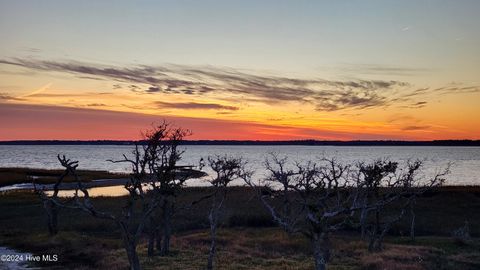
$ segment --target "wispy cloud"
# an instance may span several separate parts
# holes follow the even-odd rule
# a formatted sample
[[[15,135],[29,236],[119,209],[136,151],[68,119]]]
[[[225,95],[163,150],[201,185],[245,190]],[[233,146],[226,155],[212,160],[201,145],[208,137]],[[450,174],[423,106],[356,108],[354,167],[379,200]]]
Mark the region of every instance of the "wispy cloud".
[[[416,98],[424,96],[432,95],[433,94],[438,95],[459,94],[463,94],[476,93],[480,92],[480,86],[476,85],[465,85],[457,83],[452,83],[443,87],[433,88],[428,87],[424,88],[417,89],[408,93],[406,93],[402,96],[405,98]]]
[[[42,50],[38,48],[30,47],[21,47],[20,49],[26,52],[31,53],[38,53],[42,52]]]
[[[103,107],[107,105],[103,103],[102,103],[90,103],[85,106],[90,107]]]
[[[52,84],[53,83],[49,83],[36,90],[32,92],[22,95],[21,95],[16,98],[23,98],[31,96],[42,93],[43,92],[47,90]]]
[[[0,100],[7,100],[12,98],[12,97],[6,94],[2,93],[0,93]]]
[[[406,126],[402,128],[402,130],[407,131],[414,131],[423,130],[427,130],[431,127],[427,125],[421,126],[412,125],[410,126]]]
[[[19,101],[24,99],[22,98],[20,98],[9,95],[11,94],[5,93],[1,93],[0,91],[0,100],[8,101],[9,100],[14,100]]]
[[[334,111],[349,108],[363,109],[371,107],[383,106],[388,105],[390,101],[387,97],[382,95],[378,93],[374,90],[363,91],[349,90],[340,92],[338,91],[325,91],[320,95],[317,96],[316,109],[320,111]]]
[[[164,102],[158,101],[154,103],[160,108],[179,109],[201,109],[205,110],[205,109],[226,110],[238,110],[239,108],[234,106],[230,106],[213,103],[208,103],[186,102]]]
[[[426,73],[432,72],[432,69],[426,68],[411,67],[401,66],[395,66],[376,64],[345,64],[338,68],[340,71],[357,75],[359,74],[364,75],[376,75],[399,76],[414,76],[423,75]]]
[[[416,102],[402,106],[404,108],[416,109],[425,107],[428,103],[427,101],[418,101],[420,102]]]
[[[435,92],[442,94],[447,93],[467,93],[479,91],[479,86],[451,86],[436,89],[426,88],[411,90],[411,85],[405,82],[393,80],[345,80],[303,79],[278,76],[267,76],[243,72],[229,68],[219,68],[208,66],[201,67],[176,65],[153,66],[141,65],[126,67],[105,66],[72,61],[62,62],[15,58],[7,60],[0,59],[0,64],[20,66],[31,70],[61,72],[73,74],[79,77],[84,77],[109,80],[114,81],[113,90],[127,89],[138,94],[186,95],[191,97],[208,95],[217,99],[225,98],[242,99],[252,102],[273,103],[295,102],[311,105],[319,111],[333,111],[349,109],[361,110],[369,108],[389,106],[393,104],[398,104],[412,108],[420,108],[428,103],[414,103],[413,98]],[[360,68],[374,72],[396,73],[419,72],[423,69],[412,69],[396,67],[387,67],[368,65]],[[175,103],[177,108],[191,109],[196,104],[189,104]],[[211,108],[212,104],[203,108]]]

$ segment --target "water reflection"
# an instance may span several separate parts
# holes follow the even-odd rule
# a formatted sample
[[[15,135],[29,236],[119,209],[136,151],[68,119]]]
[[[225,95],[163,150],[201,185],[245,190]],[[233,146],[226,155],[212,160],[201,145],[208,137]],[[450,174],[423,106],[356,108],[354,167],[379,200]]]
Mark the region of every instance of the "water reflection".
[[[128,195],[128,192],[123,185],[120,185],[116,186],[99,187],[89,188],[88,190],[89,196],[94,197],[116,197]],[[58,194],[59,197],[73,197],[75,193],[75,190],[60,190]],[[46,195],[51,196],[53,193],[53,191],[46,191]],[[83,192],[78,192],[79,196],[83,196]]]

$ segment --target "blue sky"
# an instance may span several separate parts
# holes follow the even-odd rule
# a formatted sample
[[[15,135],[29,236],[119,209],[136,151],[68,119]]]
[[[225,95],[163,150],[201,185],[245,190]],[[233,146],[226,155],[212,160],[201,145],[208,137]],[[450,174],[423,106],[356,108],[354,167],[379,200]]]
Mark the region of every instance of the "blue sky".
[[[390,68],[433,69],[449,74],[448,80],[473,80],[473,71],[479,71],[480,56],[477,51],[480,46],[479,1],[1,1],[0,32],[4,41],[0,45],[2,57],[33,54],[28,48],[39,49],[43,58],[69,58],[108,63],[132,63],[153,64],[166,63],[223,66],[281,72],[292,72],[330,76],[341,76],[353,66],[372,65]]]

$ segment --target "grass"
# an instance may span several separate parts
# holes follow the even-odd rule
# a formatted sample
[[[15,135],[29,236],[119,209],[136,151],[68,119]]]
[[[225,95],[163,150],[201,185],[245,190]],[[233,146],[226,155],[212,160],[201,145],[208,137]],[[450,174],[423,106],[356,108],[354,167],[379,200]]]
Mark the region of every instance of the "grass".
[[[399,239],[395,238],[388,239],[385,249],[381,252],[372,254],[367,252],[365,243],[356,237],[338,235],[332,238],[333,252],[329,270],[345,270],[404,269],[418,270],[423,269],[478,269],[480,265],[480,253],[478,247],[478,241],[472,246],[458,248],[451,239],[444,237],[422,237],[417,243],[398,243]],[[313,262],[311,258],[311,250],[307,241],[295,235],[289,236],[278,228],[237,228],[221,228],[219,235],[218,257],[215,262],[218,269],[232,270],[237,269],[296,269],[300,270],[313,269]],[[113,238],[101,238],[75,233],[62,232],[54,237],[48,237],[45,233],[30,236],[31,244],[24,246],[34,253],[60,254],[61,267],[55,263],[46,264],[42,266],[75,269],[126,269],[127,261],[119,241]],[[171,255],[164,257],[156,256],[152,258],[147,257],[145,244],[139,245],[139,251],[144,269],[166,269],[193,270],[204,268],[208,252],[209,235],[206,230],[196,230],[176,234],[172,240],[173,249]],[[451,246],[447,250],[443,249],[444,245]]]
[[[393,228],[391,234],[387,237],[385,251],[373,254],[367,252],[365,243],[358,238],[358,234],[351,231],[340,232],[332,237],[333,257],[328,269],[480,269],[480,210],[480,187],[442,187],[426,194],[418,200],[416,208],[417,220],[417,241],[412,243],[406,236],[408,232],[408,220],[405,219]],[[19,191],[0,195],[0,244],[36,254],[59,254],[60,262],[43,265],[50,268],[67,269],[126,269],[127,262],[117,228],[109,221],[96,219],[82,212],[62,209],[59,214],[60,233],[54,237],[48,237],[43,209],[40,201],[35,194],[25,191]],[[218,269],[312,269],[311,249],[308,242],[302,237],[297,235],[291,236],[276,227],[250,189],[243,187],[230,187],[219,234],[219,250],[217,262]],[[173,251],[171,256],[147,258],[145,240],[140,244],[139,251],[144,269],[201,269],[205,266],[209,240],[207,215],[210,204],[207,200],[192,208],[180,211],[176,214],[174,222],[175,231],[172,244]],[[471,233],[475,240],[469,245],[460,245],[453,240],[450,235],[453,230],[463,225],[465,220],[469,221]],[[95,205],[102,210],[111,211],[121,211],[125,197],[99,197],[93,199]],[[179,205],[185,204],[201,197],[210,192],[208,188],[196,187],[183,190],[177,200]]]

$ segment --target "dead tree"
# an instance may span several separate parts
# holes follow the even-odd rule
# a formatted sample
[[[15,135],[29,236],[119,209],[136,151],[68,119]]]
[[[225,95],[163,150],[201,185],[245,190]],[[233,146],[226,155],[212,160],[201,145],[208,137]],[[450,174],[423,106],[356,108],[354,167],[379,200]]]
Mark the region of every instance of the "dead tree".
[[[448,169],[441,173],[436,174],[431,180],[422,182],[417,176],[419,171],[422,166],[422,162],[418,160],[413,162],[408,161],[405,168],[398,168],[398,163],[387,160],[377,160],[369,164],[359,163],[357,167],[357,182],[360,183],[360,187],[362,210],[360,214],[360,223],[362,238],[369,236],[368,243],[368,248],[370,252],[380,251],[383,247],[383,240],[394,224],[401,220],[409,208],[411,216],[411,235],[414,235],[415,218],[414,211],[414,204],[418,196],[430,188],[441,185],[444,181],[443,176],[448,173]]]
[[[154,195],[150,196],[147,203],[145,193],[141,184],[142,179],[137,175],[132,175],[125,187],[129,192],[125,206],[122,209],[122,213],[118,215],[111,213],[97,210],[89,195],[88,191],[83,185],[76,173],[76,167],[72,167],[67,164],[61,164],[76,177],[77,187],[74,195],[75,207],[97,218],[109,220],[118,226],[123,240],[124,247],[126,251],[130,269],[135,270],[141,269],[141,267],[137,251],[137,246],[147,219],[158,205],[158,198]],[[137,203],[143,201],[140,213],[137,213]]]
[[[132,171],[143,180],[138,181],[137,189],[144,193],[142,186],[146,185],[149,194],[155,197],[157,209],[149,216],[146,222],[146,227],[148,238],[148,243],[147,254],[153,257],[155,243],[161,255],[168,255],[170,247],[170,240],[172,232],[172,219],[175,209],[175,200],[178,192],[184,185],[188,179],[199,176],[199,172],[192,169],[192,166],[177,166],[184,152],[178,148],[184,137],[190,134],[190,131],[179,128],[174,128],[165,122],[145,134],[145,143],[142,147],[142,151],[138,145],[134,153],[135,159],[130,159],[125,156],[122,160],[112,161],[110,162],[124,162],[132,164]],[[144,210],[148,208],[148,202],[145,206],[145,200],[141,199]]]
[[[210,182],[213,188],[212,203],[208,217],[210,225],[211,240],[207,265],[207,269],[209,270],[213,269],[213,262],[216,255],[216,245],[217,229],[222,209],[227,196],[227,187],[233,180],[245,178],[250,173],[245,171],[246,162],[242,158],[238,158],[225,156],[217,156],[213,157],[208,157],[208,164],[214,173],[214,177]]]
[[[176,200],[179,193],[185,185],[186,181],[192,178],[199,178],[205,176],[205,174],[199,171],[192,169],[194,166],[175,166],[170,169],[166,169],[171,173],[162,173],[158,178],[160,183],[159,188],[159,192],[162,199],[159,209],[152,217],[152,227],[154,229],[149,231],[154,234],[149,235],[150,242],[148,247],[149,251],[153,251],[153,242],[162,257],[170,253],[170,241],[173,230],[173,218],[176,212],[180,210],[190,208],[194,205],[207,198],[206,196],[192,202],[187,205],[178,206]]]
[[[316,270],[325,270],[330,258],[330,248],[329,234],[342,228],[353,215],[355,210],[361,209],[358,204],[358,194],[354,183],[349,176],[349,166],[341,165],[333,159],[322,159],[319,163],[309,162],[301,164],[290,165],[289,173],[285,174],[286,159],[279,159],[274,156],[273,160],[267,160],[267,168],[270,172],[269,176],[258,184],[254,184],[250,178],[245,179],[246,183],[257,190],[261,201],[277,223],[287,232],[303,234],[312,243],[314,261]],[[292,197],[288,201],[284,198],[286,193]],[[264,184],[267,188],[263,188],[259,186]],[[289,205],[288,209],[284,204]]]
[[[129,263],[129,268],[133,270],[141,269],[140,263],[137,251],[137,246],[153,212],[159,207],[162,202],[164,197],[160,190],[160,184],[157,178],[159,172],[162,171],[166,163],[164,162],[166,149],[171,141],[178,139],[177,135],[182,131],[179,129],[171,129],[168,124],[163,123],[148,133],[144,146],[136,144],[132,159],[124,155],[122,160],[113,162],[125,162],[131,165],[132,171],[129,179],[125,185],[125,189],[129,192],[124,206],[120,214],[115,214],[98,210],[91,199],[88,191],[84,186],[76,171],[78,165],[78,161],[72,161],[64,157],[59,159],[68,174],[73,176],[76,183],[76,187],[73,199],[73,205],[66,205],[59,200],[53,200],[54,203],[59,206],[79,209],[97,218],[109,220],[118,226],[123,240]],[[172,160],[178,160],[177,154],[173,154]],[[168,171],[173,175],[175,172]]]
[[[60,200],[58,196],[60,186],[63,182],[65,178],[69,175],[69,170],[65,170],[57,179],[53,186],[53,191],[52,195],[48,195],[43,188],[41,189],[37,188],[35,180],[33,180],[34,192],[39,196],[42,201],[45,212],[46,213],[48,230],[50,235],[56,235],[58,232],[58,218],[59,206],[55,202]],[[68,163],[64,156],[63,158],[58,155],[57,158],[61,163]],[[78,166],[76,162],[70,162],[69,166]],[[64,202],[62,205],[66,205]]]
[[[160,166],[153,167],[152,172],[158,182],[158,190],[162,200],[160,209],[161,213],[158,218],[159,223],[155,224],[155,229],[157,241],[157,247],[160,251],[160,256],[168,255],[170,251],[170,242],[172,231],[172,221],[176,208],[176,198],[179,192],[184,186],[186,181],[193,177],[199,177],[198,171],[192,170],[192,166],[178,166],[177,164],[180,160],[184,151],[178,149],[180,143],[184,137],[190,134],[188,130],[174,129],[169,131],[169,140],[160,153],[159,158],[159,162]]]
[[[399,163],[383,160],[376,160],[372,164],[358,163],[358,174],[356,174],[359,178],[358,182],[361,183],[362,199],[362,209],[360,216],[361,235],[364,239],[368,231],[370,237],[369,246],[369,250],[377,250],[381,249],[381,244],[385,234],[396,219],[401,218],[404,214],[403,210],[397,217],[391,219],[382,226],[382,212],[387,205],[397,200],[401,196],[394,190],[400,183],[396,181],[390,181],[393,179]],[[374,212],[372,223],[369,219],[372,211]]]
[[[418,198],[423,194],[435,188],[439,187],[443,185],[445,181],[445,176],[449,174],[451,165],[450,163],[442,170],[438,172],[431,178],[427,180],[420,177],[419,173],[424,165],[422,161],[418,160],[412,161],[408,160],[406,168],[401,174],[400,177],[401,179],[403,192],[406,193],[408,204],[408,208],[410,216],[410,239],[412,242],[415,241],[415,229],[416,221],[415,206]]]
[[[296,216],[292,216],[292,196],[291,187],[295,179],[294,177],[299,173],[288,167],[287,157],[280,158],[275,154],[271,153],[270,156],[271,160],[269,159],[265,159],[264,165],[269,174],[265,179],[266,184],[272,184],[276,186],[279,185],[278,189],[276,189],[276,196],[281,200],[282,206],[283,219],[284,219],[286,224],[292,224],[289,226],[284,226],[284,228],[287,233],[291,233],[288,229],[295,227],[294,222],[298,219]],[[271,189],[270,192],[274,192]]]

